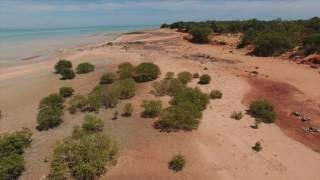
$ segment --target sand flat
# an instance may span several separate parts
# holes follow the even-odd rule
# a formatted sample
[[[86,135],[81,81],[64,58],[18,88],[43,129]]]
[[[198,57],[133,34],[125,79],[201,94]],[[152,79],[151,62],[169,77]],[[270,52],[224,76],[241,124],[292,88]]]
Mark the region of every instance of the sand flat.
[[[114,110],[101,110],[98,115],[106,122],[106,132],[112,135],[119,141],[120,149],[119,162],[101,179],[203,179],[234,180],[253,180],[257,179],[266,180],[274,179],[281,180],[318,180],[320,156],[315,150],[319,150],[320,137],[316,135],[305,134],[302,130],[303,125],[288,116],[289,111],[304,111],[314,119],[314,124],[318,126],[319,122],[320,86],[319,73],[313,69],[275,58],[262,58],[246,56],[244,51],[225,46],[209,45],[196,45],[183,40],[184,34],[168,30],[154,30],[122,35],[112,45],[94,46],[83,48],[58,55],[54,58],[44,62],[30,64],[17,67],[9,67],[0,72],[0,107],[3,113],[3,117],[0,121],[0,132],[10,132],[25,127],[31,128],[34,132],[32,146],[26,151],[26,170],[21,179],[39,179],[46,176],[49,170],[49,163],[44,160],[50,160],[55,142],[71,134],[73,126],[81,124],[83,113],[72,116],[66,113],[64,121],[58,128],[44,132],[38,132],[34,129],[36,125],[37,106],[41,98],[58,90],[62,86],[71,86],[80,94],[88,93],[99,81],[100,76],[105,72],[114,71],[117,64],[128,61],[135,64],[146,61],[150,61],[159,65],[162,71],[162,77],[169,71],[175,72],[186,71],[210,74],[213,79],[211,85],[201,86],[202,91],[209,92],[213,89],[220,89],[224,94],[224,99],[212,101],[204,114],[202,121],[198,130],[192,132],[162,133],[152,128],[154,120],[140,118],[142,100],[155,98],[150,93],[152,83],[145,83],[138,86],[137,96],[130,101],[136,106],[133,117],[128,119],[122,118],[112,122],[111,117]],[[280,116],[276,124],[268,125],[262,124],[257,131],[249,127],[255,120],[247,115],[239,122],[230,118],[230,114],[234,111],[246,111],[249,100],[260,97],[271,98],[277,105]],[[56,61],[63,58],[68,59],[75,65],[81,62],[89,61],[96,65],[96,71],[86,75],[78,75],[74,81],[60,81],[57,75],[53,74],[53,66]],[[186,156],[188,163],[185,170],[180,173],[174,173],[168,170],[167,163],[170,158],[179,152]],[[203,59],[187,58],[200,53],[217,58],[217,62],[209,62]],[[260,153],[253,152],[251,147],[257,141],[261,141],[263,149]],[[259,71],[259,76],[251,76],[250,71]],[[233,60],[237,63],[226,63],[223,59]],[[195,79],[190,85],[197,86]],[[288,106],[294,102],[296,106]],[[270,87],[273,91],[270,95]]]

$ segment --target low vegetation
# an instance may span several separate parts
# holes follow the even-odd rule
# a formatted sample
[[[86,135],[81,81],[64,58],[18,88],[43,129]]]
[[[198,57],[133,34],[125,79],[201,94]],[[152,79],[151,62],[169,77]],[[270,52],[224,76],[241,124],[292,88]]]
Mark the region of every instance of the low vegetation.
[[[20,131],[14,132],[16,133],[0,135],[0,179],[3,180],[11,180],[18,179],[21,174],[25,169],[24,164],[24,150],[30,145],[32,140],[31,139],[32,134],[30,130],[25,128]]]
[[[71,69],[66,69],[64,70],[60,73],[62,77],[61,76],[61,80],[69,80],[74,79],[76,75],[75,74],[73,70]]]
[[[64,98],[57,94],[51,94],[40,101],[39,107],[39,111],[37,117],[37,124],[38,122],[37,129],[40,130],[48,130],[48,129],[56,127],[62,123],[63,109]]]
[[[136,82],[144,82],[151,81],[157,79],[161,72],[160,73],[160,68],[156,64],[150,63],[140,63],[135,69],[134,78]]]
[[[54,68],[56,73],[61,74],[64,70],[71,69],[72,69],[72,65],[71,61],[64,60],[60,60],[55,64]]]
[[[256,100],[258,101],[254,101],[250,104],[249,113],[249,114],[265,123],[272,123],[275,121],[276,115],[275,109],[273,104],[266,100]]]
[[[207,94],[201,92],[200,88],[190,88],[186,87],[181,89],[173,95],[170,102],[171,106],[163,110],[160,115],[159,120],[154,126],[162,131],[192,130],[197,129],[200,123],[200,120],[202,116],[202,112],[206,107],[209,102],[209,98]]]
[[[151,118],[158,117],[162,110],[162,103],[161,101],[151,100],[149,101],[144,101],[143,103],[144,111],[142,113],[142,117],[147,118]]]
[[[71,97],[73,95],[74,91],[75,90],[71,87],[61,87],[59,90],[59,95],[65,98]]]
[[[191,27],[190,33],[192,36],[192,42],[197,43],[208,43],[210,40],[210,38],[209,38],[212,32],[213,32],[211,28],[207,27],[193,27],[192,29]]]
[[[131,78],[129,78],[127,79],[119,80],[117,81],[113,84],[115,89],[117,89],[119,93],[119,98],[122,99],[129,99],[135,96],[136,89],[136,85],[135,81]]]
[[[200,77],[199,73],[193,73],[192,77],[195,79],[198,79]]]
[[[95,66],[93,64],[89,63],[85,62],[87,63],[82,63],[77,66],[76,70],[77,74],[85,74],[91,72],[95,70]]]
[[[186,84],[192,81],[193,77],[191,73],[189,72],[183,71],[185,72],[181,72],[176,76],[178,76],[178,80],[179,80],[184,84]]]
[[[168,168],[173,171],[177,172],[182,171],[186,163],[185,157],[183,155],[179,154],[175,156],[168,162]]]
[[[185,84],[183,84],[180,80],[176,79],[165,79],[158,82],[155,82],[153,85],[154,90],[153,93],[157,96],[164,96],[166,95],[173,96],[181,91],[185,88],[186,88]]]
[[[267,21],[254,19],[238,21],[216,21],[194,22],[177,22],[166,26],[179,31],[191,33],[194,42],[204,43],[208,43],[210,39],[210,35],[215,35],[210,32],[217,33],[239,33],[243,34],[238,48],[243,48],[249,45],[253,45],[253,50],[252,54],[259,56],[270,56],[279,55],[284,52],[293,50],[296,47],[302,47],[300,51],[296,52],[296,55],[306,55],[319,52],[320,17],[315,17],[307,20],[284,20],[278,19]]]
[[[311,34],[307,36],[303,39],[303,48],[305,52],[306,56],[307,55],[315,53],[319,53],[320,51],[320,31],[317,33]]]
[[[201,91],[200,89],[196,87],[197,88],[186,88],[181,91],[174,96],[170,102],[172,105],[176,105],[178,106],[187,102],[189,102],[195,105],[195,109],[196,108],[201,111],[206,109],[207,105],[209,102],[209,96]]]
[[[173,79],[175,75],[175,73],[173,72],[167,72],[166,75],[166,79]]]
[[[68,80],[73,79],[75,78],[75,74],[73,70],[72,69],[72,65],[71,61],[63,60],[59,60],[55,65],[55,71],[56,73],[61,75],[62,76],[61,79],[64,80]]]
[[[122,62],[119,66],[118,64],[118,74],[120,79],[122,79],[133,78],[134,74],[135,68],[131,63],[127,62],[123,63]]]
[[[100,122],[99,125],[99,131],[94,130],[89,132],[85,129],[77,127],[73,130],[72,136],[68,137],[61,142],[58,143],[54,151],[53,160],[52,158],[50,169],[49,179],[55,180],[56,179],[96,179],[102,175],[106,173],[111,166],[115,165],[117,157],[117,152],[118,150],[116,141],[109,137],[99,132],[100,132]],[[92,127],[96,127],[96,121],[89,120],[91,125],[89,129],[92,130],[91,126]]]
[[[81,110],[81,112],[86,105],[87,105],[87,101],[88,101],[86,96],[80,95],[76,95],[72,97],[69,101],[69,107],[68,109],[71,114],[73,114],[77,112],[79,110]]]
[[[115,73],[109,72],[111,73],[107,73],[105,74],[101,77],[100,84],[112,84],[116,79],[117,78]]]
[[[127,117],[131,117],[133,112],[133,107],[131,103],[126,103],[124,106],[122,116]]]
[[[218,90],[212,90],[209,95],[211,99],[221,99],[223,96],[222,92]]]
[[[262,150],[262,147],[260,142],[256,142],[254,146],[252,148],[254,151],[259,152]]]
[[[92,132],[101,132],[103,130],[104,126],[104,125],[103,121],[99,118],[95,116],[86,114],[84,118],[84,122],[82,126],[82,129],[89,133]]]
[[[243,113],[241,112],[233,112],[230,117],[233,119],[237,120],[241,120],[243,117]]]
[[[199,80],[199,84],[205,85],[203,84],[209,84],[211,81],[211,77],[209,75],[205,74],[201,76]]]

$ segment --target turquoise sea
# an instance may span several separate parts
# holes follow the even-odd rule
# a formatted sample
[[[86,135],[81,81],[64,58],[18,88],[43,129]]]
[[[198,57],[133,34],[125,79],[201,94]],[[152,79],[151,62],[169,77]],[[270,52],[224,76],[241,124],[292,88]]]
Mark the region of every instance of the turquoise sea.
[[[86,27],[69,27],[47,28],[0,28],[0,65],[22,63],[27,60],[44,59],[50,55],[66,49],[82,45],[87,45],[100,42],[109,41],[115,38],[120,33],[133,31],[143,29],[150,29],[160,27],[157,25],[123,25],[121,26],[108,26]]]

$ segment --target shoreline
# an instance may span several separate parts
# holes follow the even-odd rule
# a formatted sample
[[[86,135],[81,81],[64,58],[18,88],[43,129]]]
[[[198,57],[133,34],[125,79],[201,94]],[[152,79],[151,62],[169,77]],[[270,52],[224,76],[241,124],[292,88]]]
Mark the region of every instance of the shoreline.
[[[298,180],[302,179],[317,180],[319,154],[310,148],[303,137],[299,139],[288,136],[287,132],[294,133],[295,129],[286,128],[276,124],[262,124],[257,131],[249,127],[255,122],[253,118],[245,114],[243,120],[237,121],[230,118],[230,114],[234,111],[245,111],[247,107],[244,101],[257,98],[264,94],[271,98],[268,92],[274,94],[273,98],[281,101],[284,97],[291,99],[280,106],[293,103],[306,103],[299,111],[307,110],[312,104],[307,104],[311,99],[316,104],[320,104],[318,100],[320,87],[318,72],[306,67],[273,58],[261,58],[246,56],[245,52],[226,46],[204,45],[191,44],[183,39],[184,34],[178,33],[171,30],[155,29],[133,33],[121,34],[118,39],[111,43],[106,42],[62,53],[54,59],[0,71],[0,107],[4,116],[0,122],[0,132],[11,132],[24,127],[30,128],[34,132],[32,145],[26,152],[26,170],[21,179],[39,179],[47,175],[49,170],[49,163],[45,161],[52,157],[52,151],[57,141],[69,136],[74,126],[81,124],[84,114],[79,113],[75,115],[65,114],[63,123],[57,128],[44,132],[35,131],[37,110],[39,101],[48,94],[56,92],[61,86],[70,86],[74,88],[77,94],[87,94],[98,84],[103,73],[116,71],[118,64],[129,61],[133,64],[144,62],[153,62],[161,67],[162,74],[159,80],[163,78],[167,72],[175,72],[188,71],[192,73],[209,74],[212,78],[212,84],[200,86],[201,90],[208,93],[213,89],[220,89],[223,93],[223,99],[210,102],[208,109],[204,111],[203,118],[198,130],[192,132],[162,133],[153,128],[153,122],[157,119],[146,119],[139,117],[142,110],[141,105],[142,100],[155,98],[149,93],[152,88],[152,82],[139,84],[137,88],[137,94],[130,102],[136,107],[132,116],[129,120],[121,117],[117,121],[111,120],[114,109],[103,110],[95,115],[104,120],[106,127],[106,133],[115,137],[121,146],[119,160],[116,166],[111,168],[102,178],[117,179],[166,179],[183,179],[252,180],[257,179]],[[59,58],[65,58],[73,62],[75,66],[82,62],[91,62],[96,66],[96,70],[86,75],[78,75],[74,80],[62,81],[53,72],[54,65]],[[189,164],[183,172],[175,174],[167,170],[167,161],[173,154],[179,152],[185,154]],[[289,89],[290,97],[286,97],[286,88],[280,91],[278,84],[264,83],[268,81],[280,82],[294,87],[303,94],[298,94]],[[262,141],[263,151],[259,153],[252,152],[251,146],[257,141]],[[295,122],[281,115],[281,122]],[[254,77],[250,72],[254,70],[260,74]],[[319,143],[319,137],[312,139],[312,143]],[[296,73],[300,75],[295,79],[290,78]],[[190,85],[198,86],[195,79]],[[301,167],[300,160],[306,165]],[[122,102],[117,108],[122,108]],[[295,124],[294,128],[300,127]]]

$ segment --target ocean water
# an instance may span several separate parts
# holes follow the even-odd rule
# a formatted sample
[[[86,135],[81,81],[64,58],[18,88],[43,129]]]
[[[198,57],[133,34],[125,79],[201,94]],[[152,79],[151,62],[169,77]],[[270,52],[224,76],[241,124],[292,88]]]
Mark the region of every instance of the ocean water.
[[[127,26],[109,26],[87,27],[70,27],[48,28],[0,28],[0,66],[5,65],[26,63],[26,61],[44,59],[53,54],[64,50],[70,48],[82,45],[87,45],[101,42],[110,41],[116,37],[120,33],[133,31],[141,29],[149,29],[159,27],[156,25],[129,25]]]

